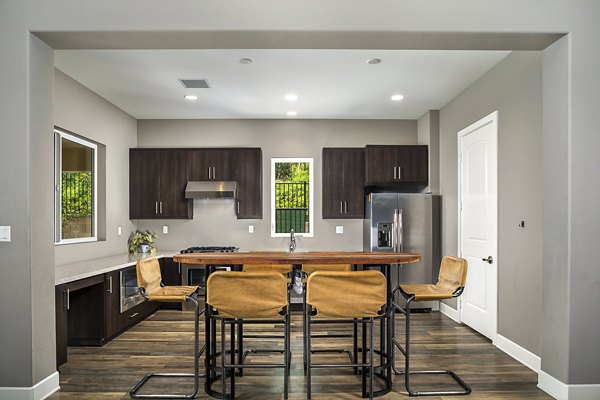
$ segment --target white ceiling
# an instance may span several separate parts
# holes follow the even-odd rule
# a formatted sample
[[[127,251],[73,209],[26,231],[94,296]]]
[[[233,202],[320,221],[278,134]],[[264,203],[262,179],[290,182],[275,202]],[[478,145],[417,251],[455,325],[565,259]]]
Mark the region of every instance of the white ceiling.
[[[287,118],[286,111],[295,110],[298,114],[293,118],[330,119],[416,119],[428,110],[441,108],[506,56],[509,51],[329,50],[56,50],[55,63],[57,68],[138,119],[252,118]],[[177,78],[206,78],[212,86],[208,89],[185,89]],[[294,102],[287,102],[283,96],[289,93],[297,94],[299,98]],[[404,101],[394,102],[389,99],[392,94],[405,95]],[[183,98],[187,94],[198,95],[198,100],[192,102]],[[382,62],[376,65],[367,64],[367,59],[380,58]],[[250,58],[254,62],[248,65],[240,64],[239,58]]]

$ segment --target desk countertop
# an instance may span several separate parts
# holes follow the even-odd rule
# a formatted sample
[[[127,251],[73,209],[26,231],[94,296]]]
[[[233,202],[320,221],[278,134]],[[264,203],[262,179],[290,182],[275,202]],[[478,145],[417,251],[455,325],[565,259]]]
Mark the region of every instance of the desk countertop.
[[[126,253],[88,260],[74,263],[59,265],[55,266],[55,285],[58,285],[71,282],[112,271],[135,265],[138,260],[155,256],[159,258],[172,256],[179,253],[179,251],[164,250],[160,250],[153,254],[130,254]]]

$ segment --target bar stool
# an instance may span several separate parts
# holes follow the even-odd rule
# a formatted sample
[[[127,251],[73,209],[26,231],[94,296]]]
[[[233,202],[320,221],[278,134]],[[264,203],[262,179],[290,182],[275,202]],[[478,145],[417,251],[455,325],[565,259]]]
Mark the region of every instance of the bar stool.
[[[369,388],[368,393],[369,399],[373,398],[374,353],[373,338],[373,319],[380,319],[388,317],[389,312],[385,309],[387,298],[387,284],[385,276],[379,271],[371,270],[367,271],[318,271],[313,273],[308,277],[306,287],[306,320],[305,343],[307,362],[307,398],[311,399],[312,368],[362,367],[362,385],[363,397],[366,393],[366,368],[369,367]],[[314,319],[325,318],[343,320],[350,322],[357,320],[362,324],[363,332],[362,363],[352,362],[348,364],[318,363],[313,363],[311,359],[311,327]],[[369,325],[369,357],[367,363],[367,344],[366,325]]]
[[[186,301],[194,303],[195,307],[194,320],[195,327],[194,344],[194,373],[150,373],[143,377],[130,392],[131,398],[138,399],[193,399],[199,390],[199,358],[204,351],[204,346],[199,351],[199,317],[205,311],[200,309],[197,299],[198,286],[164,286],[162,282],[160,266],[156,257],[137,261],[136,266],[136,270],[138,286],[141,295],[148,301],[171,302],[179,302]],[[142,395],[138,394],[139,390],[153,377],[171,378],[192,377],[194,381],[194,390],[189,394],[180,395],[176,394],[156,394]]]
[[[405,376],[405,386],[410,396],[435,396],[458,395],[467,395],[471,393],[471,388],[458,376],[453,371],[445,370],[426,370],[410,371],[410,303],[417,301],[430,301],[448,299],[459,297],[463,293],[466,282],[468,264],[465,259],[446,256],[442,260],[437,284],[411,284],[401,285],[393,291],[399,291],[406,301],[406,306],[404,310],[395,303],[393,305],[393,317],[396,310],[406,315],[406,344],[405,350],[393,336],[393,343],[405,356],[405,371],[398,371],[394,368],[396,374]],[[431,375],[446,374],[451,376],[462,388],[462,390],[454,391],[413,391],[410,387],[410,375],[415,374],[424,374]],[[392,351],[392,360],[394,355]]]
[[[207,282],[207,301],[208,318],[221,321],[221,349],[208,364],[212,368],[221,370],[222,388],[221,398],[226,399],[226,377],[230,375],[230,397],[235,398],[235,369],[256,368],[284,368],[284,398],[288,399],[288,387],[290,364],[290,317],[288,308],[289,296],[287,279],[279,272],[230,272],[218,271],[211,274]],[[241,351],[236,349],[235,331],[234,324],[243,326],[244,322],[255,324],[284,324],[284,338],[283,363],[257,363],[245,364],[239,361],[235,363],[235,355]],[[227,325],[231,325],[231,349],[227,350],[226,338],[225,334]],[[221,367],[216,367],[216,359],[219,355],[221,359]],[[226,354],[231,356],[228,364]]]
[[[352,267],[352,264],[302,264],[302,273],[304,278],[303,303],[303,327],[306,327],[306,278],[316,271],[351,271]],[[317,335],[313,334],[311,338],[338,338],[353,337],[353,351],[345,349],[326,349],[312,350],[312,353],[347,353],[353,363],[358,363],[358,345],[357,341],[358,335],[356,320],[353,324],[353,334],[323,334]],[[338,323],[341,321],[323,319],[313,320],[313,324],[333,324]],[[306,349],[305,348],[303,353],[304,369],[305,373],[307,369],[306,363],[307,365]],[[305,333],[307,331],[303,328]]]

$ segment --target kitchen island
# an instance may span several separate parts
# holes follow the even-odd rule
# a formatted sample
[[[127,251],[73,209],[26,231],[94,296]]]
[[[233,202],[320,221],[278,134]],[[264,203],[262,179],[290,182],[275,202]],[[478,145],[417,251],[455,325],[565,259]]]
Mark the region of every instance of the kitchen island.
[[[252,251],[252,252],[180,254],[172,256],[175,262],[191,264],[206,264],[206,282],[210,273],[214,271],[214,266],[223,265],[268,264],[293,264],[296,269],[301,269],[303,264],[350,264],[368,266],[372,268],[379,268],[386,278],[387,282],[387,309],[392,308],[391,268],[399,265],[419,262],[421,258],[420,254],[391,252],[340,252],[336,251],[326,252],[268,252]],[[393,371],[392,366],[392,342],[393,322],[391,318],[381,319],[379,347],[375,351],[379,358],[379,364],[375,369],[377,376],[385,382],[384,387],[374,392],[374,396],[383,396],[391,391]],[[205,392],[215,397],[220,397],[222,394],[212,389],[212,385],[217,379],[216,366],[211,364],[217,353],[216,344],[211,341],[217,331],[214,322],[208,319],[208,310],[205,310],[205,363],[206,371]],[[243,337],[240,323],[239,327],[238,337]]]

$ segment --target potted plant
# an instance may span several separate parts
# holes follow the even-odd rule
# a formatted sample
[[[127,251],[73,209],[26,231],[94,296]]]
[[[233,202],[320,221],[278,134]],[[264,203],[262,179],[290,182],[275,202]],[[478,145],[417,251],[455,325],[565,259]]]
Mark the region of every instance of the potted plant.
[[[134,232],[132,232],[128,240],[128,248],[130,253],[135,253],[139,252],[143,253],[147,253],[154,249],[152,245],[157,237],[156,234],[148,230],[144,232],[137,230]]]

